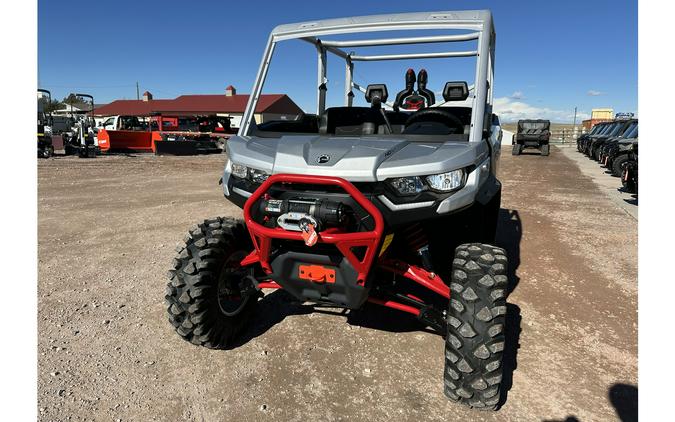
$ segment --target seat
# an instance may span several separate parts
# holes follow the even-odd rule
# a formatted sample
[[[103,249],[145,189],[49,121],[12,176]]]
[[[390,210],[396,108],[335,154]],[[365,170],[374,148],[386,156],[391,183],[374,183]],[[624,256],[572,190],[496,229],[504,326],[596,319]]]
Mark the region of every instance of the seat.
[[[399,92],[396,96],[393,106],[395,111],[404,110],[419,110],[435,104],[435,96],[433,92],[425,87],[429,78],[426,69],[421,69],[416,77],[413,69],[408,68],[405,79],[406,85],[405,89]],[[413,89],[416,81],[418,90]]]

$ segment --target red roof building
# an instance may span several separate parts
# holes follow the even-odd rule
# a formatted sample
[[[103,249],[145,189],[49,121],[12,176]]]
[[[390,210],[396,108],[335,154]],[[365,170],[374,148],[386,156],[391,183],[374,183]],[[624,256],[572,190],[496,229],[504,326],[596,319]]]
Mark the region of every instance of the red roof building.
[[[105,105],[98,107],[94,110],[94,115],[101,117],[120,115],[126,115],[142,117],[148,117],[155,114],[187,116],[192,115],[230,115],[233,119],[232,123],[234,127],[238,127],[238,120],[244,112],[250,95],[224,95],[183,95],[173,99],[154,99],[140,100],[117,100]],[[272,119],[291,119],[304,112],[286,94],[268,94],[261,95],[256,107],[256,121],[260,123]]]

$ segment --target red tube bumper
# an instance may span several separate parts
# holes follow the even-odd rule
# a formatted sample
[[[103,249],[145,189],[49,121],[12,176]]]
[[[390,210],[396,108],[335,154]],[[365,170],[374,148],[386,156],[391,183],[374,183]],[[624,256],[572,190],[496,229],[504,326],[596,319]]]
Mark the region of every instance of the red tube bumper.
[[[360,285],[364,285],[374,263],[384,230],[384,222],[380,212],[355,186],[346,180],[338,177],[285,174],[277,174],[269,177],[251,196],[244,205],[244,218],[255,249],[241,261],[242,267],[258,263],[267,274],[273,273],[270,263],[271,244],[273,239],[303,241],[302,232],[266,227],[253,220],[251,208],[276,184],[302,184],[332,186],[337,186],[352,197],[374,220],[375,226],[372,231],[358,232],[344,232],[337,229],[328,229],[319,233],[318,243],[334,244],[356,271],[358,275],[356,282]],[[396,260],[384,259],[378,263],[378,268],[400,275],[446,298],[450,298],[450,290],[441,277],[422,268]],[[416,315],[420,315],[420,309],[391,300],[369,297],[368,301]],[[270,280],[259,283],[259,288],[280,288],[280,284]],[[362,259],[358,259],[351,249],[356,247],[365,247],[366,251]]]
[[[346,180],[338,177],[288,174],[277,174],[269,177],[251,196],[244,205],[244,218],[255,248],[253,252],[242,261],[242,265],[248,265],[258,261],[266,273],[272,272],[269,260],[272,239],[294,240],[303,241],[301,232],[288,231],[281,228],[270,228],[262,225],[253,220],[251,210],[253,206],[273,185],[278,183],[319,185],[340,187],[348,194],[367,212],[371,215],[375,223],[373,231],[357,232],[342,232],[336,229],[326,230],[320,233],[318,243],[334,244],[358,273],[357,283],[363,285],[369,273],[376,255],[382,236],[384,228],[384,224],[382,216],[378,209],[352,184]],[[363,259],[358,259],[351,250],[357,247],[366,247]]]

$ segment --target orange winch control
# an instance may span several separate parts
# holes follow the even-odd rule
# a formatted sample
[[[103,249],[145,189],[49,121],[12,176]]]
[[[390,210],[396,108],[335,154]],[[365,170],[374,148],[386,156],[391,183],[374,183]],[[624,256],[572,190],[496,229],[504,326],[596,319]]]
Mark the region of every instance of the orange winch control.
[[[329,268],[318,265],[299,265],[299,278],[302,279],[307,280],[318,283],[335,283],[336,277],[334,269]]]

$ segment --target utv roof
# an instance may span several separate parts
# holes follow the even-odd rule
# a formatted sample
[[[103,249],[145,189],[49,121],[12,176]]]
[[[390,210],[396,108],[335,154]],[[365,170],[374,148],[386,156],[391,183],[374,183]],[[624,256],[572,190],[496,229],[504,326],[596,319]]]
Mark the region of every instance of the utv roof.
[[[488,89],[493,80],[495,34],[491,12],[487,10],[475,10],[473,11],[447,11],[406,13],[340,18],[280,25],[272,31],[259,68],[255,84],[240,126],[239,135],[247,135],[251,127],[253,116],[253,110],[258,102],[276,43],[291,39],[299,39],[314,45],[318,51],[317,104],[317,115],[323,114],[326,107],[326,52],[345,60],[345,84],[344,101],[346,106],[351,107],[353,95],[352,88],[365,93],[366,89],[354,81],[354,62],[364,61],[402,60],[465,57],[477,57],[475,84],[468,89],[472,92],[470,101],[474,112],[472,116],[470,141],[479,141],[482,131],[473,129],[483,127],[485,112],[492,113],[493,90]],[[451,51],[373,55],[360,55],[341,48],[346,47],[367,47],[389,45],[417,45],[431,43],[448,43],[461,42],[477,40],[477,49],[470,51]],[[467,32],[425,36],[417,36],[393,38],[376,38],[356,40],[334,40],[323,38],[329,35],[404,30],[458,30]]]
[[[425,29],[448,29],[483,30],[485,23],[492,27],[492,16],[490,10],[470,10],[464,11],[416,12],[412,13],[388,14],[340,18],[279,25],[273,29],[272,34],[276,41],[292,38],[299,38],[310,35],[315,36],[329,34],[335,34],[357,32],[414,29],[418,28]]]

